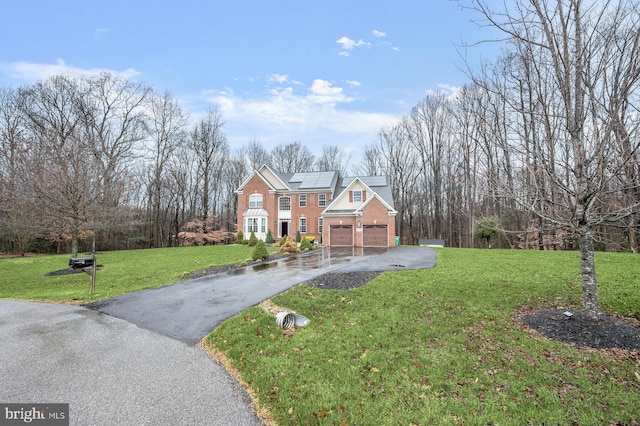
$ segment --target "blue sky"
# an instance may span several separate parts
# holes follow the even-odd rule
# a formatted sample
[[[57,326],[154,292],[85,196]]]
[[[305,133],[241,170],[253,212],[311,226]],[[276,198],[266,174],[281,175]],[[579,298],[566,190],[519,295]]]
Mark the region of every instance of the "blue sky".
[[[461,45],[489,38],[490,32],[479,28],[470,20],[477,17],[449,0],[365,1],[354,0],[292,1],[164,1],[30,0],[24,1],[0,0],[4,17],[0,32],[0,87],[13,87],[34,82],[60,72],[90,73],[105,69],[151,85],[160,92],[171,92],[195,122],[211,105],[217,107],[222,114],[229,143],[234,149],[256,138],[267,147],[299,141],[318,153],[321,145],[337,145],[357,158],[359,149],[376,141],[379,128],[401,118],[430,91],[443,91],[448,94],[469,81],[462,71]],[[480,57],[490,60],[497,55],[499,48],[493,44],[482,44],[468,52],[474,67]]]

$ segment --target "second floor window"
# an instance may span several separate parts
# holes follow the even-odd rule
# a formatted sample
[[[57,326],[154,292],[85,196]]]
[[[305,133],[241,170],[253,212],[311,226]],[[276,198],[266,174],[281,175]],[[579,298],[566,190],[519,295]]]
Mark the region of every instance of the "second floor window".
[[[290,211],[291,209],[291,198],[289,197],[280,197],[279,200],[279,210],[286,211]]]
[[[353,201],[356,202],[362,202],[362,191],[360,190],[354,190],[353,193]]]
[[[262,208],[263,206],[263,198],[262,194],[251,194],[249,197],[249,208]]]
[[[325,207],[326,205],[326,194],[318,194],[318,206],[321,207]]]
[[[299,207],[306,207],[307,205],[307,195],[305,194],[300,194],[299,197]]]

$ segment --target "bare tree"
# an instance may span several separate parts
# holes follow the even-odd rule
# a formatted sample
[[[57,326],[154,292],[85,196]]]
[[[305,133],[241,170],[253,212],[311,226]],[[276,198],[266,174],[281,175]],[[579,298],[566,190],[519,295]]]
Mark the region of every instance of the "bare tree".
[[[108,72],[103,72],[96,76],[78,80],[86,93],[83,99],[77,99],[77,107],[82,115],[82,137],[93,153],[98,182],[99,206],[92,217],[93,225],[105,233],[104,238],[109,240],[111,235],[123,222],[119,216],[131,189],[131,181],[130,170],[134,161],[138,158],[142,143],[146,135],[147,117],[146,101],[151,94],[151,88]],[[116,244],[115,240],[110,245]]]
[[[371,144],[364,148],[360,163],[352,166],[352,172],[356,175],[367,176],[382,175],[387,172],[383,163],[383,158],[380,152],[379,146],[376,144]]]
[[[322,145],[322,155],[316,159],[315,166],[316,170],[321,171],[338,171],[340,176],[346,176],[348,166],[350,162],[351,156],[346,154],[336,145]]]
[[[222,171],[227,161],[229,148],[227,144],[226,137],[222,130],[223,124],[222,117],[217,109],[210,109],[205,117],[196,124],[191,134],[190,147],[195,156],[198,172],[198,182],[202,184],[199,190],[202,202],[200,216],[204,227],[202,233],[207,234],[211,214],[217,212],[217,198],[219,194],[215,192],[222,177]]]
[[[39,213],[41,222],[58,236],[68,235],[72,243],[72,256],[77,256],[82,228],[91,220],[99,194],[100,182],[94,168],[93,146],[86,143],[82,129],[86,125],[80,104],[88,97],[77,78],[66,76],[56,76],[23,91],[20,108],[27,118],[31,141],[35,146],[20,160],[20,169],[21,185],[29,190],[31,208]]]
[[[168,204],[166,198],[173,199],[178,194],[168,194],[168,197],[163,197],[163,192],[167,192],[170,188],[170,176],[167,169],[170,162],[175,161],[174,152],[186,139],[185,129],[187,122],[186,116],[182,111],[176,101],[169,93],[165,93],[162,97],[154,96],[150,98],[150,112],[152,117],[149,123],[149,134],[150,144],[147,151],[151,155],[150,162],[149,185],[151,216],[153,227],[151,239],[155,247],[165,246],[169,241],[169,219],[167,213]]]
[[[313,167],[314,161],[314,156],[309,149],[300,142],[294,142],[292,143],[279,145],[272,149],[271,153],[272,163],[273,167],[280,172],[289,173],[308,171]]]
[[[271,165],[272,158],[268,151],[264,147],[258,140],[254,139],[247,144],[247,146],[243,149],[243,153],[247,160],[248,164],[250,170],[257,170],[264,165]]]
[[[559,195],[557,200],[551,200],[547,191],[535,185],[529,186],[526,207],[549,222],[572,229],[579,236],[583,290],[583,309],[591,319],[597,320],[599,312],[594,254],[594,233],[601,224],[614,224],[637,212],[639,200],[635,197],[616,197],[623,188],[611,186],[613,181],[627,182],[627,190],[635,191],[636,184],[628,177],[636,172],[627,170],[627,165],[638,153],[640,140],[635,133],[632,138],[629,112],[637,108],[637,93],[640,76],[638,40],[640,36],[640,11],[633,1],[605,2],[584,2],[580,0],[564,0],[514,1],[499,11],[493,11],[485,1],[474,0],[471,5],[493,26],[503,31],[522,54],[522,60],[529,61],[539,79],[531,81],[535,86],[544,80],[552,83],[557,102],[539,102],[537,112],[529,116],[536,120],[540,117],[559,117],[562,121],[561,130],[553,134],[553,150],[541,143],[536,155],[538,171],[528,164],[527,172],[534,176],[542,170],[546,180]],[[533,87],[536,95],[547,89]],[[612,50],[620,60],[611,61]],[[508,98],[514,95],[506,90],[502,93]],[[505,191],[503,195],[513,196],[513,192]],[[538,121],[541,127],[545,127],[545,121]]]
[[[5,246],[4,250],[11,251],[19,251],[22,255],[26,254],[28,241],[37,235],[41,229],[27,203],[29,195],[25,192],[20,183],[19,168],[21,160],[30,150],[28,139],[26,139],[24,117],[19,110],[20,98],[19,91],[0,89],[0,244]]]

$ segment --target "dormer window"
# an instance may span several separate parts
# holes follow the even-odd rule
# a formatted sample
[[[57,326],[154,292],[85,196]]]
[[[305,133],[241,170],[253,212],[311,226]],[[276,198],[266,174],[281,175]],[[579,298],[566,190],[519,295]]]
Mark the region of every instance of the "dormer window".
[[[256,194],[251,194],[249,197],[249,208],[262,208],[263,206],[263,198],[262,194],[260,194],[254,193]]]
[[[353,193],[353,202],[361,202],[363,201],[362,192],[361,190],[354,190]]]

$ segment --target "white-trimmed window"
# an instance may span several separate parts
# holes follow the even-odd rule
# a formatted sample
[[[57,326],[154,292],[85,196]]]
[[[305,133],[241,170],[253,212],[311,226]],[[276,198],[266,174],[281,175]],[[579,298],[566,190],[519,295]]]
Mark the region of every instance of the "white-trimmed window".
[[[323,233],[323,218],[321,217],[319,218],[318,219],[318,233],[321,234]]]
[[[263,206],[263,198],[262,194],[260,194],[254,193],[249,196],[249,208],[262,208]]]
[[[353,193],[353,202],[362,202],[362,191],[360,190],[354,190]]]
[[[307,231],[307,218],[303,217],[299,218],[299,229],[300,233],[306,233]]]
[[[307,194],[299,194],[299,207],[306,207],[307,205]]]
[[[258,231],[258,218],[254,217],[251,217],[246,219],[246,229],[247,233],[251,233],[252,232],[257,233]]]
[[[260,232],[264,234],[264,233],[268,232],[267,231],[266,227],[267,221],[265,217],[262,217],[261,220],[261,224],[260,228],[261,228]]]
[[[291,209],[291,197],[287,196],[284,196],[279,198],[279,210],[284,211],[290,211]]]
[[[326,205],[326,194],[318,194],[318,206],[321,207],[325,207]]]

